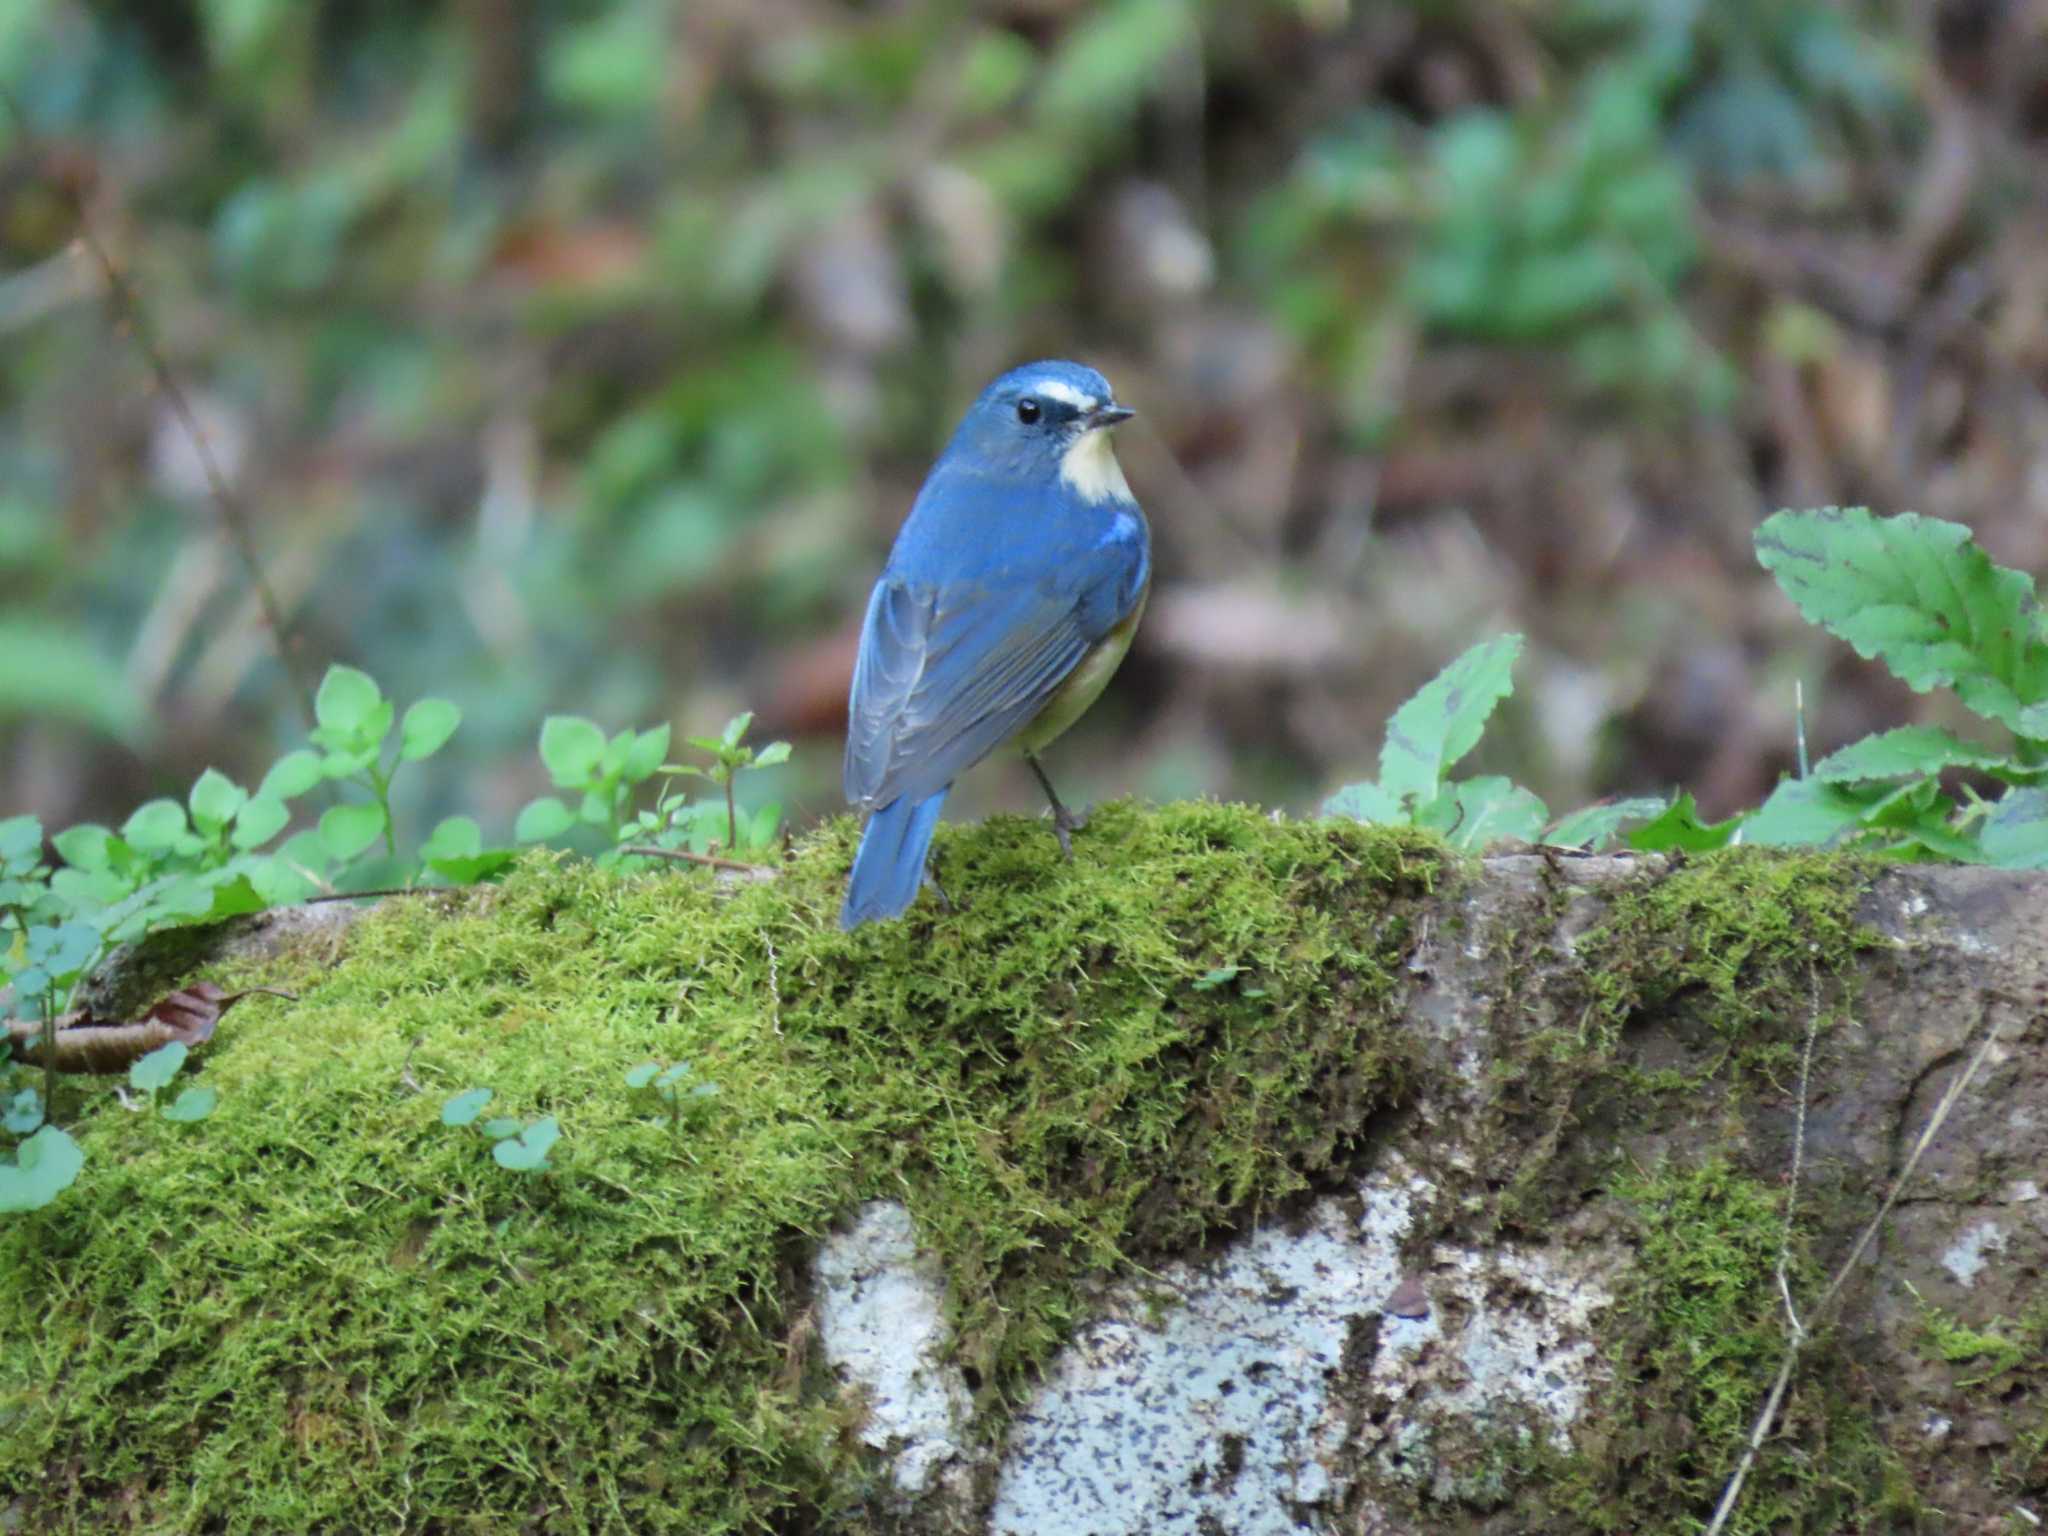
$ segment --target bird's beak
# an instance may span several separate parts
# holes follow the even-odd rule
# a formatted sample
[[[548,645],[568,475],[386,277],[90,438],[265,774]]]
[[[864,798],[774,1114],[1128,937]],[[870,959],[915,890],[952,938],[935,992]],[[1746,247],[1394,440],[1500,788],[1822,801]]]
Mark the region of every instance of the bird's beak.
[[[1084,427],[1089,431],[1115,426],[1133,417],[1136,413],[1131,409],[1113,402],[1093,408],[1083,418]]]

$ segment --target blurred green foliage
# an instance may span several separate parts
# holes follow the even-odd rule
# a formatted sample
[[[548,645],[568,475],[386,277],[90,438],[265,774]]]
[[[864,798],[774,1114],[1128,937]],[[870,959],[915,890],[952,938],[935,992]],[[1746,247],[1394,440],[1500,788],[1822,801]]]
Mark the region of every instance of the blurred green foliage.
[[[0,767],[43,764],[33,809],[52,821],[108,817],[212,761],[247,779],[296,728],[290,696],[184,443],[72,240],[74,192],[137,289],[245,503],[307,674],[344,659],[407,697],[445,696],[466,721],[461,741],[389,809],[410,830],[464,808],[496,839],[537,788],[527,746],[541,717],[571,707],[610,732],[629,720],[722,718],[752,703],[771,732],[831,736],[829,646],[852,622],[890,531],[963,399],[999,366],[1063,351],[1122,361],[1170,450],[1238,387],[1182,340],[1188,317],[1246,316],[1275,337],[1304,395],[1303,442],[1384,450],[1431,431],[1402,360],[1464,346],[1536,361],[1560,402],[1628,421],[1728,415],[1745,398],[1747,361],[1698,317],[1702,198],[1759,186],[1836,207],[1856,158],[1920,134],[1912,45],[1884,6],[1811,0],[1563,0],[1553,5],[1186,0],[751,8],[601,0],[307,6],[296,0],[17,0],[0,14],[0,70],[36,134],[0,115],[0,431]],[[1166,581],[1226,562],[1292,590],[1348,592],[1359,570],[1316,558],[1315,527],[1348,511],[1311,501],[1247,561],[1206,548],[1174,485],[1153,479]],[[1272,736],[1184,711],[1145,756],[1181,788],[1192,759],[1209,788],[1261,787]],[[1125,192],[1167,190],[1188,238],[1216,254],[1167,278]],[[802,815],[835,807],[834,747],[822,742],[779,771]],[[1193,663],[1142,649],[1130,686],[1142,712],[1182,687]],[[1389,684],[1398,699],[1453,650],[1429,638],[1424,669]],[[1286,782],[1305,789],[1327,766],[1303,761]],[[1378,730],[1358,695],[1357,741]]]

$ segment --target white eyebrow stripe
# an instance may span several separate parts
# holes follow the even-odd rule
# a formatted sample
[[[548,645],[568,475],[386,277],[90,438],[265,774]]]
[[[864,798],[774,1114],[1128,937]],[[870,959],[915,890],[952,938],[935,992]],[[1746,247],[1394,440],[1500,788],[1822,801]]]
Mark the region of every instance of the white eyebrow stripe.
[[[1041,396],[1060,401],[1082,412],[1090,411],[1100,403],[1096,398],[1060,381],[1048,379],[1032,385],[1033,391]]]

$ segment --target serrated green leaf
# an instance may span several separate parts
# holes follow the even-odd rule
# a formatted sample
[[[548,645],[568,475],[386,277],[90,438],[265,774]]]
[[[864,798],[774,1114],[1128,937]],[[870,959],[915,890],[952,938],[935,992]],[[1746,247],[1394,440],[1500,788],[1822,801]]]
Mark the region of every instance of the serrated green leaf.
[[[1777,512],[1754,536],[1758,557],[1808,619],[1850,643],[1865,659],[1878,659],[1917,692],[1950,685],[1975,713],[2019,731],[2024,708],[2048,700],[2048,651],[2030,577],[1992,564],[1963,525],[1913,514],[1877,519],[1864,508]]]
[[[1978,844],[1982,856],[1987,862],[2006,869],[2048,869],[2048,788],[2028,787],[2009,790],[1988,813],[1979,833]]]
[[[643,782],[658,772],[667,756],[672,732],[671,726],[664,724],[639,733],[633,737],[624,756],[621,768],[622,776],[627,782],[637,784]]]
[[[1546,804],[1532,792],[1502,776],[1486,776],[1451,784],[1427,810],[1417,816],[1417,825],[1440,831],[1454,847],[1476,851],[1507,839],[1533,843],[1550,819]]]
[[[430,697],[418,700],[407,710],[400,727],[400,759],[406,761],[417,761],[432,756],[451,738],[461,721],[461,711],[452,701]]]
[[[1937,773],[1946,768],[1964,766],[1996,771],[2016,766],[2010,756],[1968,743],[1942,729],[1922,726],[1908,726],[1875,733],[1832,753],[1815,765],[1811,776],[1828,783],[1917,777]]]
[[[1494,709],[1512,690],[1512,670],[1525,642],[1520,634],[1505,634],[1468,649],[1400,707],[1388,723],[1381,759],[1379,789],[1417,808],[1436,802],[1442,790],[1444,773],[1477,744]]]
[[[150,1052],[131,1064],[128,1074],[130,1085],[139,1091],[154,1093],[169,1085],[186,1061],[190,1049],[182,1041],[173,1041]]]
[[[87,823],[67,828],[56,834],[52,840],[59,856],[76,870],[95,872],[108,869],[115,843],[112,832],[103,826]]]
[[[1825,846],[1860,831],[1866,814],[1882,795],[1808,778],[1783,780],[1760,808],[1746,819],[1741,828],[1742,843],[1763,846]]]
[[[733,717],[726,724],[720,738],[720,745],[727,749],[737,746],[751,726],[754,714],[750,710]]]
[[[208,767],[195,783],[187,800],[194,823],[210,832],[223,828],[232,820],[248,798],[247,791],[216,769]]]
[[[2048,702],[2031,704],[2020,712],[2015,729],[2019,735],[2032,741],[2048,742]]]
[[[792,750],[791,744],[786,741],[776,741],[761,748],[754,757],[752,767],[763,768],[781,764],[790,758]]]
[[[1603,849],[1615,839],[1623,823],[1659,817],[1669,808],[1669,802],[1660,797],[1637,797],[1588,806],[1559,819],[1540,839],[1543,844],[1554,847]]]
[[[1374,782],[1365,781],[1343,787],[1328,797],[1321,808],[1323,816],[1341,816],[1374,825],[1402,825],[1411,822],[1410,813],[1396,797]]]
[[[475,1121],[493,1097],[493,1090],[486,1087],[476,1087],[458,1093],[444,1102],[440,1116],[442,1124],[454,1127],[466,1126]]]
[[[574,818],[561,800],[552,796],[536,798],[522,809],[515,822],[514,837],[519,842],[533,842],[561,836],[575,824]]]
[[[315,715],[320,727],[331,738],[351,739],[371,735],[379,704],[385,701],[378,686],[368,674],[346,665],[333,664],[325,675],[315,698]],[[384,732],[375,730],[374,739],[381,740]]]
[[[0,1164],[0,1212],[36,1210],[47,1205],[75,1180],[85,1163],[83,1152],[63,1130],[46,1124],[18,1147],[13,1165]]]
[[[257,791],[257,797],[287,801],[307,793],[321,782],[324,776],[322,755],[309,749],[298,749],[277,760],[266,774]]]
[[[177,1123],[193,1123],[204,1119],[212,1113],[219,1100],[218,1091],[210,1086],[196,1085],[184,1089],[175,1101],[161,1110],[162,1119]]]
[[[581,788],[592,779],[603,757],[607,738],[592,721],[576,716],[548,716],[542,725],[539,748],[541,757],[556,787]]]
[[[189,829],[185,808],[175,800],[158,799],[146,803],[133,812],[123,825],[121,836],[131,847],[144,852],[162,852],[172,850]]]
[[[323,813],[319,822],[319,835],[328,855],[336,861],[344,863],[360,855],[382,836],[386,827],[385,812],[379,804],[336,805]]]
[[[232,845],[239,850],[248,851],[262,846],[286,827],[290,819],[289,810],[282,801],[259,793],[247,801],[237,814],[231,838]]]
[[[1730,845],[1742,824],[1743,816],[1731,817],[1715,824],[1701,821],[1693,796],[1683,793],[1663,813],[1633,832],[1627,840],[1629,848],[1641,852],[1679,851],[1686,853],[1709,852]]]

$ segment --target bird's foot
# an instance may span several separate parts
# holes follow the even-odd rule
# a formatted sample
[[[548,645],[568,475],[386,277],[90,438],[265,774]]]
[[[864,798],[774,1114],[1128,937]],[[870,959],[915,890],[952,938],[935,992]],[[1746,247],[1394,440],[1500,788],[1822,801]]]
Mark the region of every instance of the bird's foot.
[[[935,875],[928,867],[923,878],[934,892],[943,911],[949,915],[965,909],[964,903],[960,903],[951,898]]]
[[[1087,811],[1074,811],[1056,802],[1052,812],[1054,831],[1064,860],[1071,863],[1073,859],[1071,833],[1085,830],[1089,822]]]

